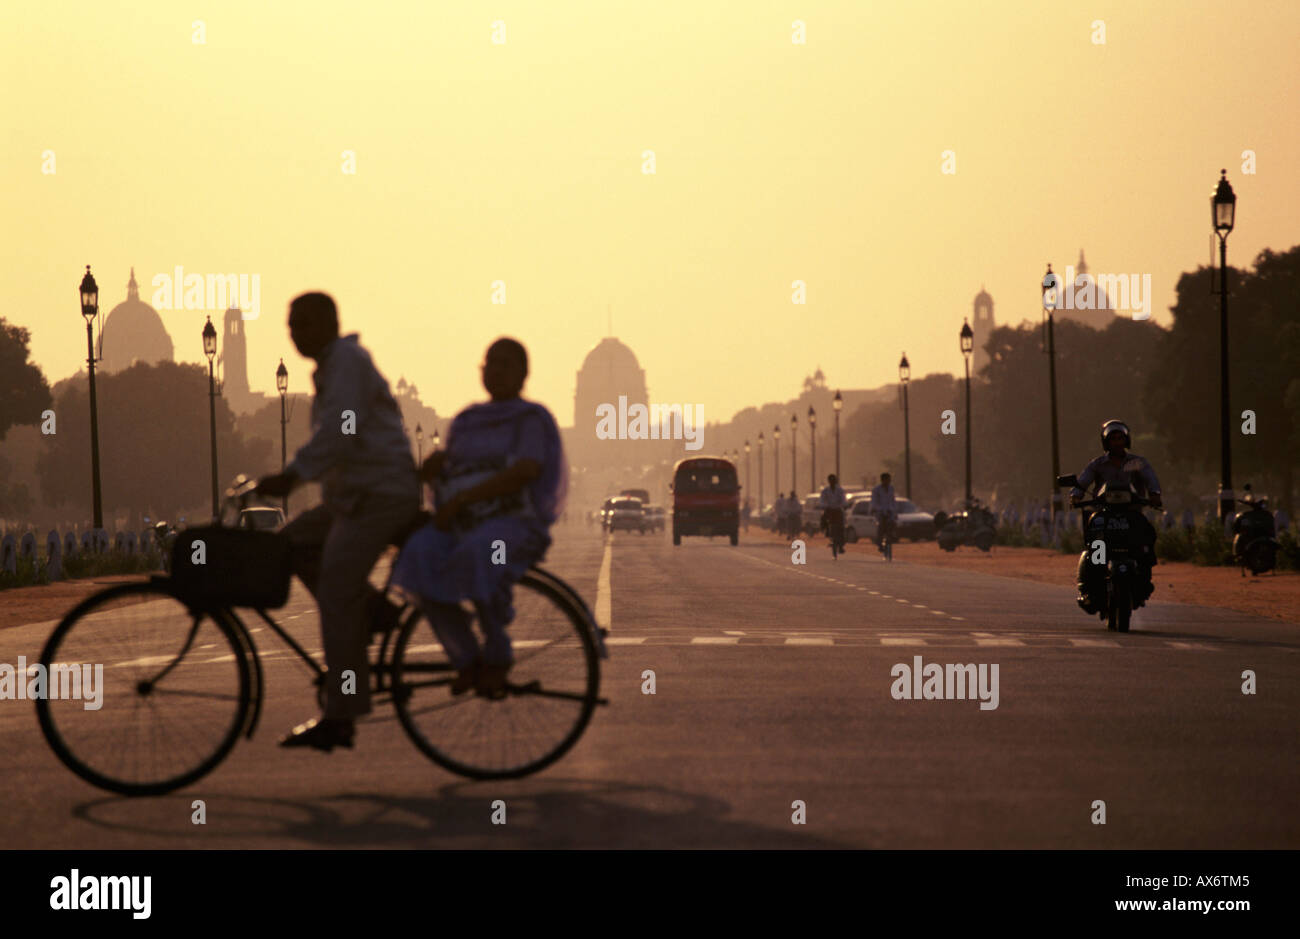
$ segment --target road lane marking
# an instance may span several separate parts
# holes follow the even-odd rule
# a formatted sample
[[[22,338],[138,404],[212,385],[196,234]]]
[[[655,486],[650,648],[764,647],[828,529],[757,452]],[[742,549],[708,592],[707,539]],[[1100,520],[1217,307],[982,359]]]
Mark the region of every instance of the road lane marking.
[[[880,641],[881,645],[893,646],[906,645],[927,645],[926,640],[918,637],[881,637]]]
[[[615,637],[611,636],[604,639],[605,645],[635,645],[645,643],[647,637]]]
[[[691,644],[696,645],[730,645],[739,643],[739,637],[691,637]]]
[[[1072,638],[1068,640],[1074,647],[1097,647],[1118,648],[1119,644],[1113,640],[1097,639],[1080,639]]]
[[[724,634],[728,635],[743,636],[747,634],[743,631],[731,630],[724,630]]]
[[[595,609],[595,617],[597,626],[607,631],[612,631],[611,612],[611,599],[610,578],[612,551],[612,532],[606,539],[600,572],[598,579]]]
[[[834,640],[830,638],[800,637],[786,637],[784,645],[804,645],[829,646],[834,644]]]
[[[1023,646],[1026,644],[1018,639],[996,638],[980,638],[975,640],[976,645],[981,646]]]
[[[1202,643],[1192,642],[1166,641],[1168,645],[1176,649],[1210,651],[1219,651],[1216,647]]]

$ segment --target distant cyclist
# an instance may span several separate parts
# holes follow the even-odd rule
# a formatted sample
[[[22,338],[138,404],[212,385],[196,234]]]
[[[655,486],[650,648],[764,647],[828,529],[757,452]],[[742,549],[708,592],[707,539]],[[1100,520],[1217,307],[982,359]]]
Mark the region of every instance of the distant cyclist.
[[[887,532],[891,541],[895,540],[895,532],[897,513],[897,506],[895,492],[891,482],[891,474],[885,471],[880,478],[882,482],[871,490],[870,502],[872,515],[878,519],[876,544],[879,550],[884,554],[884,538]]]
[[[839,486],[836,474],[829,474],[828,485],[821,491],[817,506],[823,510],[823,519],[833,546],[833,554],[838,553],[842,548],[844,541],[844,509],[847,499],[846,492]]]

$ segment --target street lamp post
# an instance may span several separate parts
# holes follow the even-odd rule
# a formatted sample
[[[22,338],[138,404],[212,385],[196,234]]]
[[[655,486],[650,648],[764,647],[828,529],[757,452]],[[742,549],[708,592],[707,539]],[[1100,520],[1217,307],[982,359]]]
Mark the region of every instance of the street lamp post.
[[[817,492],[818,490],[816,471],[816,417],[814,409],[810,404],[808,416],[810,426],[811,454],[811,466],[810,475],[812,482],[811,491]]]
[[[220,508],[218,490],[217,446],[215,418],[215,402],[216,392],[214,368],[214,359],[217,348],[217,338],[216,331],[209,316],[202,333],[204,351],[209,363],[210,391],[210,439],[211,461],[211,487],[213,518],[218,519],[220,515]]]
[[[1052,460],[1052,472],[1051,499],[1053,524],[1062,510],[1061,491],[1054,483],[1060,475],[1059,440],[1054,335],[1054,310],[1058,302],[1058,294],[1059,278],[1053,273],[1049,262],[1042,284],[1042,295],[1047,341],[1046,351],[1049,359],[1049,393]]]
[[[973,342],[974,334],[965,318],[960,335],[961,348],[965,362],[966,393],[965,476],[966,489],[965,496],[967,509],[972,505],[971,456],[971,403],[970,370],[971,357],[973,352]]]
[[[98,289],[88,264],[79,289],[82,314],[86,321],[88,352],[89,400],[91,428],[92,498],[93,528],[103,528],[97,414],[97,405],[93,335],[93,323],[98,314]]]
[[[905,441],[905,482],[907,499],[915,498],[912,487],[910,460],[910,420],[908,390],[910,379],[910,365],[904,352],[899,364],[899,374],[902,391],[902,402],[904,413]]]
[[[797,455],[797,415],[792,413],[791,420],[791,450],[792,468],[791,477],[792,493],[797,492],[797,475],[796,471]]]
[[[763,500],[764,478],[763,455],[764,437],[763,432],[760,431],[757,437],[759,472],[759,482],[757,511],[761,513],[763,509]]]
[[[778,496],[780,494],[779,471],[779,449],[780,429],[779,424],[774,426],[773,434],[774,448],[774,483]]]
[[[417,445],[417,468],[423,466],[423,432],[421,423],[417,423],[416,431]],[[423,509],[424,505],[424,485],[422,480],[419,484],[420,500],[420,508]]]
[[[276,371],[276,385],[281,401],[281,440],[282,458],[281,473],[285,472],[287,457],[287,427],[286,400],[288,384],[288,373],[282,358]],[[282,497],[282,508],[287,518],[288,512],[288,493]]]
[[[750,461],[751,445],[747,438],[743,445],[745,456],[746,465],[745,486],[748,493],[752,493],[752,478],[750,472]],[[761,511],[761,504],[759,508]]]
[[[1221,482],[1219,494],[1220,519],[1226,522],[1231,517],[1234,507],[1234,498],[1231,476],[1231,446],[1229,412],[1228,306],[1228,291],[1226,265],[1226,238],[1235,226],[1235,195],[1226,175],[1226,169],[1221,171],[1221,178],[1211,200],[1213,225],[1220,244],[1220,327],[1221,349],[1220,357],[1221,373]]]
[[[835,423],[835,464],[837,479],[840,475],[840,433],[839,429],[840,415],[843,405],[843,400],[840,391],[837,390],[833,402],[833,407]]]

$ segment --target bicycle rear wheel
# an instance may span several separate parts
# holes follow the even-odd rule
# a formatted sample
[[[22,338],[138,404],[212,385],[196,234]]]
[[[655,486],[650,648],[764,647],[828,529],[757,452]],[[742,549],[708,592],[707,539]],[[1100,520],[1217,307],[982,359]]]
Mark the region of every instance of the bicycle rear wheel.
[[[507,697],[494,701],[471,692],[454,698],[449,691],[455,672],[426,619],[418,613],[408,618],[399,635],[392,659],[393,700],[401,724],[417,747],[429,758],[450,771],[474,779],[516,778],[535,773],[555,762],[578,741],[598,701],[599,667],[594,639],[585,614],[548,583],[529,572],[514,588],[515,618],[508,628],[516,658],[507,680]]]
[[[228,611],[191,612],[164,581],[118,585],[85,599],[58,624],[41,653],[40,664],[48,681],[46,696],[35,700],[38,720],[49,745],[62,762],[84,780],[106,790],[130,796],[162,794],[192,783],[212,770],[229,753],[245,723],[251,699],[249,666],[244,645]]]

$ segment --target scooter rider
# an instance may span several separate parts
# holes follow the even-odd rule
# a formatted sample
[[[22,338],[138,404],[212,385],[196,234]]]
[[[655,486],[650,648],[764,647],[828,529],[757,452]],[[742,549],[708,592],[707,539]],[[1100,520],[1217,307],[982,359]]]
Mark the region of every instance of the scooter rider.
[[[1077,484],[1070,494],[1071,507],[1076,507],[1090,487],[1130,488],[1156,508],[1162,507],[1160,485],[1151,464],[1144,458],[1127,450],[1131,445],[1131,431],[1123,421],[1109,420],[1103,424],[1100,436],[1105,452],[1091,461],[1077,476]],[[1143,603],[1152,593],[1151,568],[1156,564],[1155,551],[1156,531],[1143,514],[1136,510],[1130,513],[1135,527],[1135,541],[1140,547],[1146,594],[1140,598]],[[1090,552],[1086,541],[1077,568],[1078,604],[1088,614],[1099,612],[1089,595],[1088,588],[1094,577],[1089,557]]]

